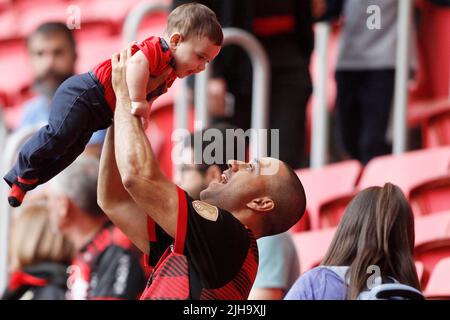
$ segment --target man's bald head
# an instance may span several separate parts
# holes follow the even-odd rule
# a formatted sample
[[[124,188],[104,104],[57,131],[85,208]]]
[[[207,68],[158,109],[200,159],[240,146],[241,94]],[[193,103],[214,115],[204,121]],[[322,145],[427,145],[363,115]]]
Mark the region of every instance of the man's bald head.
[[[280,162],[279,172],[275,179],[270,179],[267,191],[268,195],[272,198],[275,204],[274,211],[272,214],[268,215],[263,224],[263,234],[268,235],[272,235],[284,232],[288,230],[299,221],[305,212],[306,204],[306,198],[303,186],[297,175],[289,165],[283,162]]]

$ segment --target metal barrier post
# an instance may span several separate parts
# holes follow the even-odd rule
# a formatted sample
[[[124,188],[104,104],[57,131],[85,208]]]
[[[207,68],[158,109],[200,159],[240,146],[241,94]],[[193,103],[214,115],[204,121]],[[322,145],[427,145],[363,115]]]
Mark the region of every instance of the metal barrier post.
[[[324,166],[326,163],[327,139],[328,135],[327,106],[327,95],[328,51],[328,47],[330,28],[328,23],[323,22],[316,25],[315,44],[316,44],[315,53],[316,57],[314,65],[314,74],[315,72],[313,91],[314,96],[312,114],[311,151],[311,157],[310,166],[313,168],[318,168]]]
[[[399,0],[398,5],[398,28],[397,43],[396,64],[395,87],[394,100],[393,153],[398,154],[405,152],[407,145],[407,115],[408,93],[408,80],[410,61],[409,62],[411,15],[412,2],[409,0]]]

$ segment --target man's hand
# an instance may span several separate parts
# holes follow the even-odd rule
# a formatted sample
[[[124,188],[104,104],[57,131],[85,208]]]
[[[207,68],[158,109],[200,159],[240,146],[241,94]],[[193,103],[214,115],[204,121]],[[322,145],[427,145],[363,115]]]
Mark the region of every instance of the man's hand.
[[[131,44],[127,48],[122,50],[120,54],[116,53],[112,56],[111,60],[112,68],[112,84],[116,97],[127,97],[129,96],[127,84],[126,79],[126,66],[128,61],[131,56]]]

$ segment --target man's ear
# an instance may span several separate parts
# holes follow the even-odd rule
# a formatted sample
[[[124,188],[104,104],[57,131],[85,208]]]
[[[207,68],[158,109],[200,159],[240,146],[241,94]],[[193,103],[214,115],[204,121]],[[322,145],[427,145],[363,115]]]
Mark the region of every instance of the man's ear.
[[[179,44],[182,40],[182,35],[178,32],[176,32],[171,35],[169,40],[171,49],[176,49]]]
[[[210,182],[220,182],[221,178],[222,170],[216,165],[210,165],[207,170],[206,173],[206,185],[209,185]]]
[[[245,205],[252,210],[264,212],[272,211],[275,207],[275,205],[272,199],[268,197],[259,197],[261,198],[256,198],[254,199],[250,202]]]

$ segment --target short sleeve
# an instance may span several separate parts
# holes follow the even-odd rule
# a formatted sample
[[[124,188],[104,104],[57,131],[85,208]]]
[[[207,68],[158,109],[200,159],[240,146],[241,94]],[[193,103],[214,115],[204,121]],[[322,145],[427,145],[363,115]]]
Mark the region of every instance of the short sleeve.
[[[187,257],[191,267],[199,276],[202,285],[206,288],[218,288],[233,280],[242,267],[248,252],[250,244],[250,233],[244,225],[230,213],[217,207],[211,206],[200,201],[194,201],[185,193],[187,201],[187,226],[184,252]],[[218,211],[210,217],[202,213],[202,206],[209,206],[210,209]]]
[[[256,288],[278,288],[287,291],[293,284],[299,275],[299,268],[298,257],[295,248],[289,235],[285,233],[261,238],[257,240],[259,255],[259,263],[258,272],[253,287]]]
[[[151,37],[137,44],[137,47],[140,49],[147,59],[149,63],[149,72],[151,76],[156,76],[160,74],[169,66],[171,62],[171,58],[170,49],[162,38],[156,37]]]

